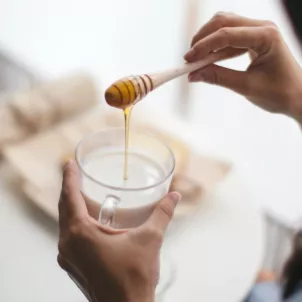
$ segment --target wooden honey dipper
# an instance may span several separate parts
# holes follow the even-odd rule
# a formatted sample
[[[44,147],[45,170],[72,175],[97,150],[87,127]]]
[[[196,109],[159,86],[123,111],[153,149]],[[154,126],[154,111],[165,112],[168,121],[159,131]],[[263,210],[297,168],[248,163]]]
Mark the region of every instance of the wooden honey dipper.
[[[105,92],[105,97],[106,101],[109,105],[117,108],[124,109],[136,103],[146,96],[150,92],[161,85],[185,74],[193,72],[206,66],[212,64],[221,60],[226,59],[227,55],[224,53],[215,52],[210,54],[205,58],[199,61],[192,63],[185,63],[182,67],[151,74],[145,74],[125,77],[113,83]]]

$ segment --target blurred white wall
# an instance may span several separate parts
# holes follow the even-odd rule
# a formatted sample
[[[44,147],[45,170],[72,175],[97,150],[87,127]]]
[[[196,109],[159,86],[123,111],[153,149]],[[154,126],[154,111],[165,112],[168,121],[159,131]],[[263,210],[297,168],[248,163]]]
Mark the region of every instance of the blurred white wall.
[[[92,73],[103,87],[120,77],[128,74],[155,71],[162,68],[173,66],[183,60],[180,53],[181,37],[179,33],[182,27],[183,7],[183,0],[155,0],[151,1],[129,0],[64,0],[11,0],[7,1],[1,0],[0,5],[0,42],[5,49],[13,52],[16,57],[21,58],[31,67],[43,76],[52,78],[73,70],[85,69]],[[167,105],[172,98],[175,82],[156,93],[156,97],[163,99]]]

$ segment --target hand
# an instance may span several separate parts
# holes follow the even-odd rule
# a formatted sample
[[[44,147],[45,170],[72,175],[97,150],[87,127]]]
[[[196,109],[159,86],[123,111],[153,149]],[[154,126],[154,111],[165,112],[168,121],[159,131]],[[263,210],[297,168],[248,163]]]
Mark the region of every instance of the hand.
[[[58,263],[75,281],[86,296],[89,301],[98,302],[153,302],[155,289],[159,276],[159,255],[164,233],[173,215],[175,207],[180,198],[179,194],[175,192],[169,194],[160,201],[147,221],[139,227],[134,229],[115,230],[99,224],[94,218],[89,215],[85,201],[82,196],[79,187],[79,173],[76,163],[72,161],[65,166],[61,196],[59,203],[59,221],[60,231]]]
[[[273,112],[283,113],[298,119],[302,118],[302,72],[300,67],[290,52],[287,46],[281,36],[276,25],[269,21],[263,21],[250,19],[232,14],[220,13],[212,18],[208,23],[203,26],[193,38],[191,50],[185,55],[185,59],[190,62],[196,61],[208,55],[209,53],[218,51],[228,53],[230,53],[229,58],[242,53],[248,51],[252,60],[246,71],[237,71],[222,67],[214,64],[193,73],[189,75],[189,81],[194,82],[201,81],[222,86],[230,89],[244,96],[249,100],[260,107],[268,111]]]

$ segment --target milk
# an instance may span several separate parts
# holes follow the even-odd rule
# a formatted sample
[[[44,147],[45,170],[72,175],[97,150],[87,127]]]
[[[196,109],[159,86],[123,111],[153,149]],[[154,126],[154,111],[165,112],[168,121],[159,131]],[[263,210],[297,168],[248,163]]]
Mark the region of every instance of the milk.
[[[128,178],[125,182],[123,178],[124,166],[124,152],[108,148],[100,150],[94,151],[85,156],[82,166],[86,174],[90,175],[95,181],[84,175],[82,177],[82,192],[92,201],[102,205],[108,195],[112,195],[121,200],[115,213],[112,226],[118,228],[124,228],[135,227],[143,223],[151,214],[157,201],[161,199],[168,190],[170,181],[164,181],[166,177],[165,170],[149,156],[144,155],[134,152],[129,152],[128,163]]]

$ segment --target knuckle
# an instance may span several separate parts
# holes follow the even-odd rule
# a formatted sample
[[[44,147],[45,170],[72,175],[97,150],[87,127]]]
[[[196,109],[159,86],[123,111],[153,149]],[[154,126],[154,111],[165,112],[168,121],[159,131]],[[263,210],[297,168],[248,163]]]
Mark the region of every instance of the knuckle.
[[[57,262],[60,268],[65,271],[68,272],[70,271],[68,265],[68,264],[62,255],[58,254],[57,257]]]
[[[70,239],[82,239],[86,237],[87,231],[88,223],[86,219],[78,218],[76,219],[74,219],[70,225],[68,231]]]
[[[170,219],[172,219],[174,212],[174,207],[172,203],[173,202],[169,200],[165,200],[165,202],[160,202],[159,207],[162,212]]]
[[[65,240],[61,238],[60,237],[58,244],[58,251],[60,255],[64,255],[66,250],[66,240]]]
[[[275,22],[274,22],[270,20],[265,20],[264,23],[266,26],[270,26],[275,28],[279,28],[278,27]]]
[[[69,227],[69,236],[70,234],[71,238],[75,238],[80,236],[82,232],[82,230],[81,226],[77,223],[72,223]]]
[[[274,26],[266,26],[266,28],[265,28],[267,36],[272,40],[276,40],[279,39],[280,35],[278,28]]]
[[[62,257],[60,254],[60,252],[57,256],[57,262],[59,266],[60,266],[63,270],[65,266],[64,265]]]
[[[152,239],[156,241],[160,241],[162,240],[162,236],[163,236],[160,230],[155,227],[149,227],[147,231],[147,232],[151,238],[154,238]]]
[[[231,29],[226,27],[222,28],[220,28],[217,33],[220,41],[221,45],[228,45],[230,40]]]
[[[230,29],[228,28],[221,28],[220,30],[219,28],[218,34],[223,37],[228,37],[230,33]]]
[[[228,13],[224,12],[219,12],[214,15],[213,20],[216,24],[219,27],[223,27],[228,22],[229,18],[230,17]]]
[[[224,11],[219,11],[214,15],[213,19],[220,20],[218,19],[224,20],[228,19],[229,15],[230,14]]]

